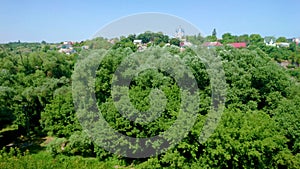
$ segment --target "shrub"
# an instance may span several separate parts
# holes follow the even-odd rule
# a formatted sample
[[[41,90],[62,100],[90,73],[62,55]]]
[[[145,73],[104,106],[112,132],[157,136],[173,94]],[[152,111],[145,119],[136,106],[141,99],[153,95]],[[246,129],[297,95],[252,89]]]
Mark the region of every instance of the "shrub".
[[[68,142],[66,146],[65,151],[67,154],[76,155],[81,155],[86,157],[89,156],[94,156],[94,152],[93,147],[94,147],[92,141],[89,137],[85,132],[77,131],[73,133],[68,140]]]
[[[49,151],[52,156],[57,156],[55,155],[62,154],[64,152],[65,146],[67,142],[68,141],[64,138],[55,138],[54,140],[50,142],[47,146],[47,151]]]

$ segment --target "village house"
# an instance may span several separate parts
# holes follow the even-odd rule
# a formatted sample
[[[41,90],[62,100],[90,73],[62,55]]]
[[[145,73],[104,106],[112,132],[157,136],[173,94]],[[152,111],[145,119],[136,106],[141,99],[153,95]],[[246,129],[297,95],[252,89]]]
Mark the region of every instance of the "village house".
[[[229,43],[228,45],[233,47],[236,48],[246,48],[247,46],[246,42],[237,42],[233,43]]]
[[[142,40],[135,40],[132,42],[136,45],[142,45]]]
[[[264,38],[264,43],[268,46],[274,46],[275,47],[276,46],[275,41],[276,43],[276,38],[272,36],[268,36]]]
[[[202,45],[210,49],[211,48],[217,47],[219,46],[223,46],[223,44],[219,42],[206,42]],[[247,46],[246,42],[237,42],[233,43],[230,43],[226,45],[231,46],[235,48],[246,48]]]
[[[298,38],[294,38],[291,40],[297,44],[295,45],[298,45],[300,41],[300,37]]]
[[[58,47],[59,50],[57,50],[61,53],[62,53],[69,54],[67,55],[77,52],[73,49],[73,45],[74,43],[70,41],[66,41],[64,42],[60,45]]]
[[[289,47],[290,43],[284,42],[278,42],[274,44],[278,47]]]
[[[219,42],[206,42],[202,45],[205,47],[210,48],[208,49],[220,46],[224,46]]]
[[[137,46],[137,50],[140,51],[142,51],[147,48],[147,44],[143,44],[142,41],[142,40],[137,39],[133,41],[133,44]]]

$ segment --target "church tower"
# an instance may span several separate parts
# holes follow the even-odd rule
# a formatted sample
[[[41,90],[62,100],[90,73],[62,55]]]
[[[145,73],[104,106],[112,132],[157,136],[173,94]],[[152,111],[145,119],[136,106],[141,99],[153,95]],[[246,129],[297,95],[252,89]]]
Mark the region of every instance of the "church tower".
[[[175,38],[181,39],[184,39],[185,33],[182,27],[180,26],[176,29]]]

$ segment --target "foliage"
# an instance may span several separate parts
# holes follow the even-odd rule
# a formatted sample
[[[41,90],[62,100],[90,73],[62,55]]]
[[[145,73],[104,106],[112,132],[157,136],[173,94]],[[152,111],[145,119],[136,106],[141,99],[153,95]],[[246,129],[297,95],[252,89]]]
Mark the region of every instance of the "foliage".
[[[278,107],[277,108],[274,112],[275,117],[274,118],[277,122],[277,124],[285,135],[289,140],[287,144],[290,150],[295,154],[296,154],[300,152],[300,130],[299,117],[300,119],[299,102],[300,100],[299,95],[293,96],[295,95],[291,95],[292,99],[285,99],[280,102]],[[297,87],[299,86],[294,86]]]
[[[99,162],[97,159],[93,158],[85,158],[78,156],[69,157],[61,155],[55,156],[57,157],[52,157],[51,155],[46,152],[41,152],[41,153],[23,156],[4,158],[0,158],[0,168],[5,169],[28,169],[26,168],[39,169],[41,168],[46,169],[56,169],[67,168],[80,169],[85,168],[89,169],[98,168],[112,168],[117,165],[113,163],[103,162]]]
[[[300,165],[287,148],[286,143],[288,140],[279,132],[275,122],[265,113],[259,111],[253,112],[245,112],[230,110],[232,111],[226,111],[223,115],[222,120],[218,128],[210,139],[204,144],[205,148],[199,160],[200,164],[205,164],[208,166],[202,165],[202,167],[238,168],[276,168],[286,166],[292,167],[294,164],[296,169]],[[284,162],[280,162],[281,159]]]
[[[187,41],[188,41],[195,45],[201,45],[204,41],[204,37],[202,37],[199,33],[198,35],[190,36],[192,35],[187,35],[186,37]]]
[[[231,35],[230,33],[226,33],[222,35],[222,42],[221,40],[222,44],[225,44],[237,42],[236,39],[236,37]]]
[[[89,46],[90,49],[108,49],[112,47],[113,46],[112,44],[107,41],[109,40],[99,37],[95,38],[94,39],[85,41],[84,44],[85,45]]]
[[[176,38],[172,38],[170,41],[170,43],[171,45],[180,46],[180,40]]]
[[[212,36],[210,35],[206,37],[205,40],[207,42],[216,42],[218,40],[216,36]]]
[[[85,157],[89,157],[94,156],[94,152],[92,140],[90,137],[88,137],[86,133],[79,131],[77,131],[73,133],[68,140],[67,144],[65,148],[65,154],[72,155],[80,155]]]
[[[21,131],[28,134],[30,131],[39,130],[39,123],[40,115],[47,103],[51,101],[55,90],[65,85],[69,85],[71,83],[68,79],[71,75],[75,57],[72,55],[65,55],[54,51],[42,52],[39,51],[35,52],[26,52],[26,47],[22,50],[18,49],[18,52],[5,50],[5,57],[0,58],[1,61],[0,66],[2,71],[1,82],[3,82],[0,87],[3,92],[1,92],[1,101],[5,107],[0,106],[1,114],[6,118],[2,118],[7,122],[3,123],[10,124],[13,119],[13,123],[18,125]]]
[[[50,142],[47,146],[47,151],[51,153],[50,154],[54,157],[59,154],[62,154],[65,148],[65,146],[67,142],[68,141],[64,138],[56,138]]]
[[[132,39],[127,38],[123,38],[123,39],[115,44],[114,45],[112,48],[112,49],[125,48],[129,48],[134,51],[138,50],[137,49],[137,46],[130,40]]]
[[[52,99],[50,103],[45,106],[44,110],[41,114],[41,117],[40,122],[42,126],[44,131],[48,133],[48,135],[53,136],[64,137],[68,137],[73,134],[74,131],[77,131],[81,129],[81,127],[76,117],[72,98],[71,91],[70,87],[63,87],[58,89],[54,92],[53,101]]]
[[[168,43],[169,39],[170,38],[166,35],[165,35],[161,32],[156,33],[148,31],[144,33],[138,35],[136,39],[138,39],[142,40],[142,43],[144,43],[152,42],[156,45],[160,44],[161,42],[166,43]]]
[[[7,149],[4,147],[0,150],[0,159],[5,159],[15,157],[19,157],[23,155],[26,155],[26,152],[23,154],[20,150],[19,148],[9,147],[11,148]]]
[[[256,44],[257,45],[264,42],[264,39],[260,36],[262,35],[256,34],[251,34],[249,38],[249,43],[252,44]]]
[[[53,50],[52,44],[44,43],[24,43],[18,42],[0,45],[0,129],[15,123],[21,133],[33,136],[37,134],[51,135],[57,137],[47,145],[47,150],[34,154],[22,153],[18,148],[4,149],[0,151],[0,168],[92,168],[97,167],[108,168],[124,166],[140,168],[299,168],[300,154],[300,133],[299,112],[300,93],[298,81],[300,77],[299,65],[300,61],[300,50],[293,42],[288,48],[268,46],[264,44],[264,39],[258,34],[236,36],[226,32],[222,37],[221,43],[246,42],[249,47],[242,49],[235,49],[229,46],[219,47],[214,51],[208,50],[221,58],[226,78],[227,92],[226,105],[222,118],[215,131],[206,142],[198,142],[204,125],[210,111],[212,84],[220,81],[211,81],[210,73],[216,71],[208,68],[201,57],[196,55],[195,49],[187,48],[182,52],[179,47],[180,39],[171,38],[161,33],[146,32],[139,35],[131,35],[122,38],[113,45],[105,38],[97,38],[79,43],[77,47],[84,45],[90,46],[90,50],[83,50],[81,54],[66,55]],[[97,106],[101,111],[104,118],[113,129],[125,135],[138,138],[155,136],[171,127],[181,111],[180,104],[185,95],[181,95],[180,87],[174,78],[166,71],[146,68],[130,80],[128,95],[133,108],[123,103],[121,98],[116,97],[118,92],[112,90],[112,85],[118,75],[117,82],[125,79],[131,74],[120,64],[125,63],[134,67],[154,56],[163,56],[172,60],[181,59],[191,71],[197,83],[200,109],[196,112],[195,124],[178,144],[162,154],[143,159],[131,159],[112,154],[100,146],[96,141],[114,140],[108,144],[115,145],[119,144],[132,146],[132,150],[140,151],[135,144],[126,142],[122,138],[112,137],[91,139],[90,133],[83,131],[79,122],[80,119],[94,120],[94,116],[81,116],[75,113],[73,101],[72,89],[87,90],[81,86],[71,86],[74,82],[70,77],[88,75],[89,71],[85,69],[77,74],[73,72],[74,65],[80,59],[88,58],[93,54],[104,54],[103,60],[88,60],[89,66],[96,66],[95,79],[88,81],[95,93]],[[145,113],[154,105],[155,110],[161,108],[165,100],[166,105],[159,117],[149,123],[134,122],[124,117],[120,112],[125,111],[129,117],[137,110]],[[200,36],[187,36],[188,41],[198,45],[205,41],[218,41],[215,34],[204,38]],[[143,43],[151,42],[147,50],[137,52],[137,46],[132,42],[137,39],[141,39]],[[150,63],[165,67],[170,66],[168,62],[154,62]],[[280,67],[277,62],[287,61],[290,65],[285,68]],[[277,42],[286,42],[286,38],[278,37]],[[179,130],[174,130],[171,137],[179,135]],[[140,60],[132,60],[132,55],[137,55]],[[111,131],[100,131],[96,128],[94,132],[103,133]],[[123,86],[118,86],[119,91],[125,90]],[[148,147],[157,148],[152,142]],[[87,121],[83,125],[90,125],[92,121]],[[177,76],[184,79],[184,73]],[[98,158],[87,159],[79,156]],[[169,42],[172,46],[164,46]],[[92,108],[88,103],[87,108]],[[118,69],[121,73],[115,73]],[[209,62],[215,63],[213,59]],[[199,51],[203,50],[198,46]],[[159,89],[161,93],[155,91]]]
[[[233,43],[238,42],[244,42],[248,44],[249,42],[249,36],[248,34],[244,34],[239,36],[235,35],[233,35],[230,33],[225,33],[222,35],[222,39],[219,41],[223,44]]]
[[[287,39],[284,37],[280,37],[275,41],[278,42],[287,42]]]

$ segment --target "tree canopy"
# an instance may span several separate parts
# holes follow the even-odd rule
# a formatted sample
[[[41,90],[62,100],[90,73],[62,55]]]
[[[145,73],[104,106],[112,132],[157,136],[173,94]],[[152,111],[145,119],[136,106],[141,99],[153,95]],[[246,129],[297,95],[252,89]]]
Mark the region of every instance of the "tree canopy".
[[[200,36],[190,36],[186,38],[198,46],[179,50],[180,39],[170,38],[162,33],[147,32],[137,35],[133,34],[116,40],[114,44],[103,38],[98,38],[83,42],[78,46],[89,45],[90,49],[68,55],[57,51],[52,44],[42,43],[14,43],[0,45],[0,129],[15,125],[19,133],[27,138],[48,136],[54,139],[46,146],[53,158],[71,156],[96,157],[99,161],[140,168],[283,168],[300,168],[300,162],[300,114],[299,107],[300,97],[299,82],[300,72],[298,67],[300,55],[299,48],[293,43],[288,47],[267,46],[260,34],[242,35],[236,36],[226,32],[222,37],[222,43],[247,42],[247,48],[237,49],[226,45],[212,49],[207,49],[200,45],[206,40],[216,40],[216,34],[205,38]],[[179,135],[184,135],[183,139],[163,153],[145,158],[126,158],[121,156],[124,147],[129,147],[136,154],[142,151],[137,143],[128,141],[122,137],[112,135],[105,137],[92,137],[91,133],[109,133],[113,130],[102,130],[103,123],[97,122],[99,115],[90,113],[94,110],[93,98],[96,102],[94,106],[101,111],[103,118],[112,129],[124,135],[139,139],[152,137],[160,134],[169,129],[174,129],[165,139],[171,142]],[[211,79],[211,74],[215,75],[219,70],[215,68],[217,58],[222,63],[226,84],[226,99],[222,100],[226,103],[218,125],[214,123],[214,118],[207,122],[208,117],[214,110],[210,107],[217,103],[211,101],[215,83],[222,83]],[[215,130],[206,141],[199,141],[203,127],[208,123],[215,126]],[[157,150],[164,145],[160,142],[147,142],[143,148],[149,150]],[[12,161],[5,149],[0,151],[0,166],[8,164],[4,161]],[[196,116],[188,121],[181,119],[180,123],[175,123],[183,112],[193,112]],[[96,142],[104,142],[108,145],[120,145],[115,155]],[[144,43],[153,43],[144,50],[138,51],[137,45],[132,42],[138,38]],[[183,64],[190,70],[191,74],[180,71],[175,75],[167,68],[174,69]],[[285,68],[277,64],[283,60],[290,60],[295,67]],[[187,103],[197,103],[197,110],[194,106],[181,107],[182,101],[188,98]],[[211,53],[214,57],[206,61],[204,56],[197,56],[198,52],[204,54]],[[180,131],[191,122],[195,122],[186,134]],[[88,98],[83,97],[82,92],[95,92],[94,97]],[[183,81],[193,76],[197,85]],[[138,117],[154,118],[152,122],[144,122]],[[121,84],[134,75],[127,87]],[[76,99],[86,101],[81,105],[74,105]],[[96,125],[91,132],[86,131],[86,126]],[[14,159],[25,159],[30,156],[17,155]],[[17,150],[11,148],[10,155],[19,154]],[[136,111],[143,112],[142,116],[134,116]],[[150,109],[161,114],[149,114]],[[94,78],[83,79],[88,75],[94,75]],[[151,59],[165,57],[164,61]],[[286,42],[283,37],[276,41]],[[127,95],[121,95],[123,91],[128,91]],[[171,128],[174,123],[181,126]],[[141,71],[134,74],[134,68]],[[132,122],[131,118],[141,120]],[[189,98],[192,92],[195,98]],[[158,70],[153,65],[160,66]],[[100,55],[101,59],[94,57]],[[142,63],[148,64],[141,67]],[[173,45],[161,45],[168,43]],[[208,62],[213,66],[209,67]],[[83,124],[82,119],[86,120]]]

